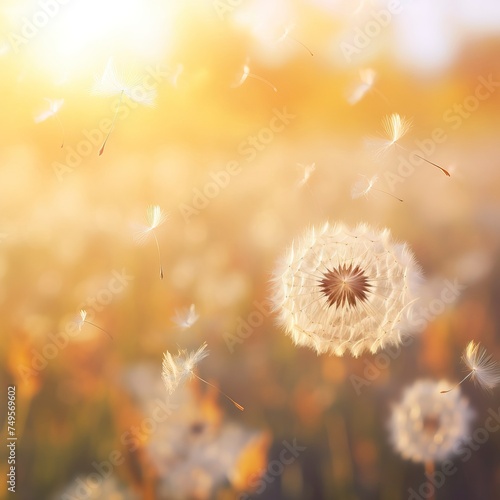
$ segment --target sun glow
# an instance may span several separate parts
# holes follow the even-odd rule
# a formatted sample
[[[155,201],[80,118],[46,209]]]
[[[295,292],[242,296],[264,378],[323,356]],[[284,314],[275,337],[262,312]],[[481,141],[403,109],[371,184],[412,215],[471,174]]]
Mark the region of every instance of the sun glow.
[[[11,16],[10,23],[12,28],[9,41],[15,52],[24,52],[32,58],[33,64],[57,78],[89,70],[89,66],[94,70],[111,56],[119,55],[148,63],[165,56],[172,44],[172,28],[175,16],[176,4],[172,1],[161,2],[153,0],[40,0],[35,3],[29,1],[29,8],[18,9]]]

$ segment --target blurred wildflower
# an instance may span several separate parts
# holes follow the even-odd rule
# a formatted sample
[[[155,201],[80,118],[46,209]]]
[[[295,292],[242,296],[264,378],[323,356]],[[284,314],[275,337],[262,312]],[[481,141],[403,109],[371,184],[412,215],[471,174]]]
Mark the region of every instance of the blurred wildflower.
[[[458,383],[456,387],[463,383],[466,379],[471,378],[477,386],[487,391],[494,389],[500,382],[500,364],[496,361],[492,359],[492,355],[487,353],[486,349],[480,346],[480,344],[475,344],[474,341],[470,341],[463,354],[462,359],[470,372]],[[441,391],[444,393],[449,393],[452,389]]]
[[[196,313],[194,304],[191,304],[189,308],[186,308],[180,311],[176,311],[176,315],[172,319],[178,326],[184,329],[189,328],[195,324],[199,318],[199,315]]]
[[[352,187],[351,192],[351,198],[356,199],[364,196],[365,198],[373,190],[381,192],[387,194],[401,202],[403,202],[403,200],[387,192],[374,187],[378,179],[379,178],[375,175],[370,178],[362,176],[356,181]]]
[[[316,350],[318,354],[326,352],[342,356],[347,349],[356,357],[366,350],[374,353],[388,345],[399,345],[403,335],[412,330],[409,320],[415,300],[415,289],[420,280],[420,270],[407,244],[395,244],[392,240],[389,230],[376,231],[365,224],[358,225],[354,230],[342,224],[331,225],[326,223],[319,229],[312,228],[286,252],[273,276],[274,290],[272,299],[278,315],[278,322],[292,338],[295,344],[307,346]]]
[[[443,460],[455,452],[461,442],[467,438],[473,414],[466,399],[461,396],[460,389],[447,397],[443,397],[440,393],[443,389],[449,386],[449,382],[442,380],[438,382],[427,380],[418,380],[404,392],[402,401],[393,407],[389,425],[392,443],[395,449],[403,458],[422,463],[435,463]]]
[[[160,280],[164,277],[159,244],[154,230],[162,224],[168,219],[168,214],[163,211],[158,205],[150,205],[147,209],[147,221],[148,225],[140,228],[135,235],[135,242],[141,245],[146,242],[151,234],[152,234],[156,244],[159,262],[159,268]]]

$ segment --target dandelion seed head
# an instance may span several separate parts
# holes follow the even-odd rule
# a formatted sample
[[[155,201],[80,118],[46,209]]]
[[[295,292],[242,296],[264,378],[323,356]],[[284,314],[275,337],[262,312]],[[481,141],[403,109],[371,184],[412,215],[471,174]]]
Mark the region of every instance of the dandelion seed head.
[[[492,359],[492,355],[487,353],[486,349],[472,341],[470,341],[465,350],[462,359],[465,364],[471,372],[471,377],[478,386],[488,391],[490,391],[500,383],[500,365],[496,360]]]
[[[364,223],[352,229],[342,224],[331,225],[327,223],[319,228],[311,228],[289,248],[277,266],[272,278],[273,288],[272,299],[278,322],[297,345],[307,346],[316,350],[319,354],[327,352],[341,357],[346,351],[356,356],[367,350],[373,353],[389,345],[399,345],[404,337],[415,330],[412,313],[421,279],[421,273],[412,253],[406,245],[393,242],[389,230],[376,231]]]
[[[429,462],[433,463],[442,461],[455,452],[463,440],[469,435],[470,423],[474,415],[467,401],[458,390],[444,397],[441,391],[449,387],[449,381],[443,380],[438,382],[430,380],[419,380],[406,389],[400,402],[393,406],[392,412],[389,422],[390,439],[394,448],[403,458],[417,462],[425,463]]]
[[[168,351],[164,353],[162,367],[162,378],[166,389],[169,394],[172,394],[183,381],[193,376],[193,371],[196,365],[209,354],[206,342],[197,350],[188,353],[186,350],[179,350],[177,355],[174,356]]]

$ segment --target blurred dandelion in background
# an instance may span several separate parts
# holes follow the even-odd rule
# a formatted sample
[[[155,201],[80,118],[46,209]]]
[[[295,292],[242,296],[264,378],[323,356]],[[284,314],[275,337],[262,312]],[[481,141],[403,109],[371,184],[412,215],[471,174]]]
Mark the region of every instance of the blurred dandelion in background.
[[[390,438],[395,450],[405,459],[421,463],[436,463],[442,461],[452,455],[469,435],[471,422],[474,414],[470,407],[467,399],[462,396],[460,390],[456,390],[448,399],[442,396],[441,391],[450,385],[448,381],[418,380],[405,390],[401,401],[393,406],[388,426],[390,434]]]
[[[410,334],[412,328],[409,321],[421,277],[420,270],[411,251],[406,244],[397,244],[392,240],[389,230],[378,231],[365,224],[350,228],[341,223],[333,225],[326,223],[322,227],[309,229],[305,234],[294,242],[279,262],[272,279],[274,290],[272,298],[277,315],[277,320],[296,344],[310,347],[320,353],[328,352],[341,357],[346,350],[356,357],[366,350],[374,353],[386,346],[400,344],[404,336]]]
[[[269,432],[255,430],[227,418],[218,404],[216,389],[212,387],[205,393],[201,393],[195,379],[192,384],[179,387],[169,400],[169,417],[159,424],[153,436],[144,443],[144,450],[152,464],[158,478],[156,489],[156,498],[167,498],[178,499],[193,498],[206,499],[213,498],[215,491],[229,483],[238,491],[252,490],[252,479],[258,478],[266,462],[266,457],[270,442]],[[125,375],[127,386],[138,401],[146,414],[150,413],[160,401],[164,401],[164,387],[158,384],[159,379],[154,368],[150,366],[137,366],[129,370]]]

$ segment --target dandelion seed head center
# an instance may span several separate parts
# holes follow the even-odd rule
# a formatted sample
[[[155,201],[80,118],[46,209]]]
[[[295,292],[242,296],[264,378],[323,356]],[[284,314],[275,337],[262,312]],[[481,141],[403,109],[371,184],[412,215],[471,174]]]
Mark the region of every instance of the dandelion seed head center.
[[[342,264],[331,270],[327,270],[320,281],[320,289],[327,299],[329,306],[344,307],[354,307],[359,303],[367,300],[371,286],[368,277],[360,266]]]
[[[435,415],[428,415],[423,418],[423,430],[426,434],[430,436],[434,436],[438,431],[439,430],[441,425],[439,417]]]

